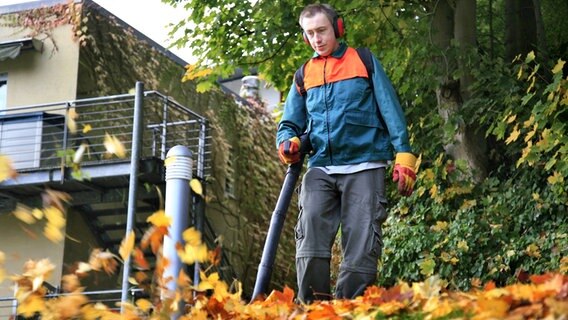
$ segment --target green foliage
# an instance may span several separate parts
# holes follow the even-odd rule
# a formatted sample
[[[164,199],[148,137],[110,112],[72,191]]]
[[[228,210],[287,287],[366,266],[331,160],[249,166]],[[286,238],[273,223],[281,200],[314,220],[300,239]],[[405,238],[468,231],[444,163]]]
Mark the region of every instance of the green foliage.
[[[418,281],[436,273],[454,286],[463,289],[469,288],[473,279],[479,279],[483,282],[490,280],[503,284],[518,281],[515,275],[523,271],[533,273],[559,269],[561,260],[568,252],[568,218],[565,214],[567,205],[550,203],[553,187],[545,183],[537,171],[519,171],[517,175],[503,181],[493,176],[477,186],[460,179],[460,169],[456,170],[452,161],[443,162],[440,157],[433,166],[425,169],[419,176],[420,186],[412,197],[400,200],[387,221],[385,228],[385,251],[383,257],[380,283],[392,285],[399,279]]]
[[[431,1],[380,1],[374,2],[360,1],[330,1],[343,17],[347,26],[346,42],[353,47],[368,46],[378,56],[399,95],[408,120],[412,145],[423,157],[415,194],[408,198],[397,198],[393,184],[388,184],[393,204],[385,229],[385,247],[379,279],[384,284],[393,284],[399,279],[418,281],[437,273],[456,287],[467,288],[473,278],[504,283],[513,282],[516,273],[524,271],[534,274],[553,269],[567,270],[568,245],[566,207],[568,203],[563,177],[568,176],[566,126],[567,81],[559,61],[551,61],[539,55],[523,57],[513,63],[502,58],[505,52],[504,1],[478,1],[477,48],[464,49],[454,43],[443,49],[433,46],[432,14],[436,3]],[[227,76],[237,68],[257,67],[263,77],[282,91],[290,85],[294,71],[312,52],[301,39],[297,18],[306,1],[207,1],[184,3],[191,16],[175,27],[186,32],[176,45],[191,47],[199,59],[195,73],[211,67],[212,73],[198,81],[213,81],[219,76]],[[468,179],[466,164],[448,159],[443,150],[464,125],[474,128],[488,139],[489,178],[479,184]],[[269,199],[263,210],[271,209],[274,189],[256,189],[246,180],[275,179],[262,170],[273,170],[273,158],[242,159],[238,174],[251,173],[240,181],[248,189],[239,196]],[[459,109],[445,120],[439,115],[440,84],[458,82],[465,74],[472,77],[472,86],[455,90],[469,93],[459,97]],[[559,18],[566,9],[565,1],[545,0],[541,3],[546,32],[560,33],[566,21]],[[549,56],[562,57],[565,35],[559,35],[548,50]],[[281,248],[292,258],[293,234],[284,234]],[[250,132],[244,132],[237,140],[240,148],[253,148]],[[257,213],[258,203],[250,202],[242,207]],[[223,124],[238,127],[233,114]],[[271,130],[262,139],[272,148]],[[190,23],[198,24],[198,28],[190,27]],[[179,1],[165,0],[173,5]]]
[[[502,284],[515,282],[517,274],[525,272],[536,273],[566,268],[565,261],[568,251],[568,199],[563,182],[567,167],[565,113],[567,102],[567,82],[562,73],[562,60],[553,68],[548,82],[544,81],[533,53],[529,55],[515,66],[518,79],[502,65],[494,65],[494,77],[480,77],[476,83],[478,96],[473,98],[468,108],[485,103],[484,112],[470,112],[469,117],[488,127],[487,135],[498,143],[491,149],[501,161],[492,172],[492,176],[477,185],[465,179],[464,168],[441,155],[432,163],[426,162],[418,176],[418,188],[412,197],[401,199],[394,208],[385,228],[385,252],[382,263],[381,283],[393,284],[398,278],[416,281],[436,273],[458,288],[469,288],[471,279],[492,280]]]

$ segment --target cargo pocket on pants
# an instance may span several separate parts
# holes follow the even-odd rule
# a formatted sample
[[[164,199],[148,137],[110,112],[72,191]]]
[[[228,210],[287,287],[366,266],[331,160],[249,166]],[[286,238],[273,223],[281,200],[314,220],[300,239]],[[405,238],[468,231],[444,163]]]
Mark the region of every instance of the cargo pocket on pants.
[[[383,198],[378,200],[377,216],[373,221],[372,228],[373,233],[372,240],[372,248],[370,254],[376,257],[380,257],[382,251],[383,245],[383,241],[382,224],[386,219],[388,214],[386,210],[387,203],[385,199]]]
[[[304,233],[303,228],[301,224],[301,219],[303,211],[302,200],[302,191],[301,184],[297,186],[296,190],[298,197],[298,201],[297,206],[298,204],[299,213],[297,218],[297,222],[294,228],[296,244],[297,249],[299,249],[299,246],[301,241],[304,237]]]
[[[301,247],[303,242],[304,236],[304,230],[300,220],[302,213],[301,209],[300,211],[296,225],[294,228],[295,237],[296,245],[296,255],[301,252]]]
[[[372,227],[373,231],[372,241],[372,245],[370,254],[373,256],[378,258],[381,255],[383,246],[382,233],[382,228],[380,224],[373,223]]]

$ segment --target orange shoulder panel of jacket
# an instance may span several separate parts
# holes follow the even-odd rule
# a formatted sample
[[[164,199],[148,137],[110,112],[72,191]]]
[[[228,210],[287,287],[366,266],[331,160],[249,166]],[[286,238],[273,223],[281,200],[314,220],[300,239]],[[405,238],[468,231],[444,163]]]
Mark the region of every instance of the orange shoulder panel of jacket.
[[[317,58],[309,60],[304,69],[304,84],[305,90],[325,84],[353,78],[358,77],[368,78],[366,67],[360,58],[357,52],[354,48],[349,47],[341,58],[336,58],[331,56],[327,58]]]

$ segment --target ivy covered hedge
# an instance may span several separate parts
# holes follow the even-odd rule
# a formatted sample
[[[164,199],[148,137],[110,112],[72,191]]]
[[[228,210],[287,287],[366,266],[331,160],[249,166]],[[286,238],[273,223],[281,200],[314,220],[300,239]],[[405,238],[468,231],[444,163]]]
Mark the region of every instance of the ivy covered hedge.
[[[486,136],[492,143],[490,150],[494,166],[489,177],[480,183],[474,183],[466,177],[464,163],[454,163],[442,153],[436,154],[441,147],[435,143],[424,149],[424,157],[435,161],[424,161],[418,179],[416,192],[410,198],[398,198],[393,189],[390,197],[396,199],[385,228],[385,247],[379,279],[382,285],[392,285],[399,279],[418,281],[436,273],[457,288],[467,289],[475,279],[484,281],[492,280],[500,284],[508,284],[520,280],[528,273],[539,273],[554,270],[568,273],[568,197],[563,178],[568,175],[568,141],[567,134],[568,78],[563,72],[564,61],[560,59],[553,66],[541,65],[532,52],[527,57],[520,57],[512,64],[492,64],[490,73],[481,67],[477,79],[477,95],[462,113],[462,118],[487,128]],[[417,122],[412,135],[417,138],[428,128]]]

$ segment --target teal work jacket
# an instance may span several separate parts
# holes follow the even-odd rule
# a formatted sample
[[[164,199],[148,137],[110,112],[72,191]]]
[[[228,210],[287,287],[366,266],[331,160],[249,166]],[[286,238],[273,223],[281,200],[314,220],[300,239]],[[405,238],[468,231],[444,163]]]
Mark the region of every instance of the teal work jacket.
[[[328,57],[321,57],[316,52],[304,67],[304,83],[306,94],[302,96],[296,83],[292,86],[286,99],[282,118],[278,125],[276,140],[277,147],[284,141],[305,132],[309,134],[312,150],[308,159],[308,167],[356,164],[364,162],[393,160],[394,152],[411,152],[404,114],[392,85],[379,61],[373,56],[372,89],[368,80],[367,71],[355,49],[348,47],[345,43],[341,43],[339,48]]]

